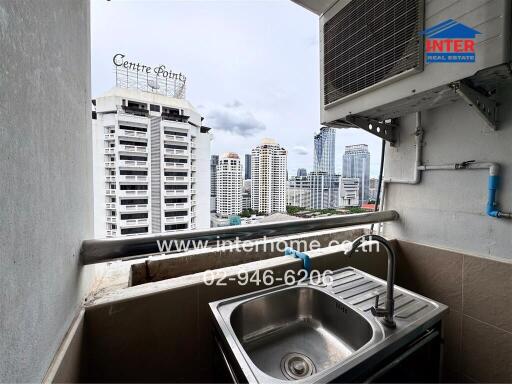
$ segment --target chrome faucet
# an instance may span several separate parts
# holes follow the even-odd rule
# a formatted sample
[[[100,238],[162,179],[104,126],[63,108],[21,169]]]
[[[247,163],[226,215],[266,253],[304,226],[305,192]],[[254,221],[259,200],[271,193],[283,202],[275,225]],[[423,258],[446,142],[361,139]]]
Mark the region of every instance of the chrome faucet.
[[[394,252],[388,241],[384,237],[377,235],[368,235],[364,235],[358,238],[352,243],[352,248],[346,253],[350,258],[357,248],[366,242],[377,242],[383,245],[387,253],[388,258],[387,275],[387,289],[386,308],[379,308],[379,295],[375,295],[375,304],[371,309],[371,313],[376,317],[382,317],[382,323],[389,328],[395,328],[396,324],[394,320],[394,292],[395,270],[396,257]]]

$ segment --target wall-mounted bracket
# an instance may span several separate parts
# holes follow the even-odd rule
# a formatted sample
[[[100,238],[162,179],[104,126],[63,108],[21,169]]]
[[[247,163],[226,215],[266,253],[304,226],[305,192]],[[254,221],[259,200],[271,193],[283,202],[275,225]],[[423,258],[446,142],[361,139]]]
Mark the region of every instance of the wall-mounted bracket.
[[[397,126],[396,124],[384,122],[369,118],[357,115],[350,115],[346,116],[345,120],[354,125],[389,142],[393,147],[396,142],[396,130]]]
[[[496,130],[498,123],[498,103],[487,96],[463,82],[455,82],[450,84],[450,85],[459,96],[465,101],[492,130]]]

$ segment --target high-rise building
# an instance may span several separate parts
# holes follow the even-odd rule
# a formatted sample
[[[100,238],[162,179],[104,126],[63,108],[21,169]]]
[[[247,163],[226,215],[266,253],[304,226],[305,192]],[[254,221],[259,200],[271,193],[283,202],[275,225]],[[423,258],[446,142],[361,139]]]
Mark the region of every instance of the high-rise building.
[[[252,209],[263,213],[270,214],[276,212],[286,212],[286,193],[287,171],[287,151],[278,144],[272,139],[263,139],[260,145],[252,150],[251,167],[251,203]]]
[[[360,204],[368,201],[369,197],[369,185],[370,163],[370,153],[368,150],[368,145],[364,144],[360,144],[356,145],[345,146],[345,152],[343,156],[343,177],[348,178],[355,178],[359,179],[359,198]]]
[[[93,116],[93,124],[95,199],[95,231],[97,237],[111,237],[164,232],[200,228],[209,228],[210,186],[209,163],[211,135],[208,128],[201,125],[202,118],[192,105],[185,99],[132,88],[116,87],[95,100],[96,112]]]
[[[217,155],[211,155],[210,164],[210,210],[212,213],[216,212],[216,206],[217,186],[217,169],[219,161],[219,156]]]
[[[222,155],[219,161],[217,169],[217,187],[216,212],[219,217],[227,217],[233,215],[239,215],[242,210],[242,166],[238,154],[231,152],[229,152]]]
[[[359,179],[355,178],[341,178],[341,186],[340,191],[341,207],[351,207],[359,205]]]
[[[331,175],[335,173],[335,128],[322,127],[319,133],[314,136],[314,172],[322,172],[328,175]]]
[[[369,195],[368,199],[371,200],[375,201],[377,196],[378,182],[378,178],[370,178],[369,183]]]
[[[309,208],[311,207],[311,190],[310,181],[307,176],[297,176],[292,178],[288,181],[287,192],[287,200],[286,204],[289,205],[298,207]]]
[[[244,176],[244,180],[248,180],[251,179],[251,154],[245,154],[245,163]]]
[[[297,177],[303,177],[307,176],[307,170],[304,168],[299,168],[297,171]]]

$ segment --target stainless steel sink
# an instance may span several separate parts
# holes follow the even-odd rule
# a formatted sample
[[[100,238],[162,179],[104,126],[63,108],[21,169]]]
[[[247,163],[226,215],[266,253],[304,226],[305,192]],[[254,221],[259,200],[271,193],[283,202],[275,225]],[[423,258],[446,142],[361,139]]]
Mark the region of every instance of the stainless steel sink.
[[[353,268],[344,268],[334,272],[332,283],[326,286],[315,286],[307,282],[293,286],[280,286],[210,303],[218,331],[225,349],[224,359],[230,366],[229,357],[234,360],[242,381],[272,383],[298,380],[302,383],[323,382],[337,380],[346,381],[357,376],[357,370],[369,370],[411,343],[440,322],[442,314],[448,310],[446,306],[396,286],[394,296],[396,307],[395,315],[396,329],[385,328],[370,312],[376,296],[385,297],[386,282]]]
[[[254,364],[262,371],[275,378],[286,380],[304,378],[336,365],[370,342],[373,336],[372,326],[361,314],[339,302],[336,298],[316,288],[305,286],[297,286],[271,293],[243,303],[236,307],[231,316],[231,326],[242,346]]]

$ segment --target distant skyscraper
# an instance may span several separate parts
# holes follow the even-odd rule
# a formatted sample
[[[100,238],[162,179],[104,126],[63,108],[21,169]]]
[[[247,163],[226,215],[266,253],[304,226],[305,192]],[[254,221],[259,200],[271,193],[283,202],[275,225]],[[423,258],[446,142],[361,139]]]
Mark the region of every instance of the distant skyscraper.
[[[370,153],[366,144],[361,144],[357,145],[345,146],[345,152],[343,156],[343,177],[348,178],[355,178],[359,179],[359,199],[361,204],[368,201],[369,197],[369,184],[370,162]]]
[[[252,157],[251,161],[252,165],[251,178],[251,205],[253,209],[263,213],[270,214],[276,212],[286,212],[286,192],[287,170],[287,151],[276,143],[276,141],[271,139],[263,139],[260,145],[252,150]]]
[[[242,167],[239,156],[235,153],[229,152],[222,155],[217,166],[217,179],[216,212],[218,216],[225,217],[241,214],[242,208]]]
[[[314,172],[322,172],[328,175],[333,175],[335,172],[335,128],[322,127],[319,133],[314,136]]]
[[[307,176],[307,170],[304,168],[299,168],[297,171],[297,177],[303,177]]]
[[[219,161],[219,156],[217,155],[211,155],[210,164],[210,211],[212,212],[216,212],[216,205],[217,185],[217,169]]]
[[[244,180],[252,179],[251,178],[251,154],[245,154],[245,165],[244,176]]]

